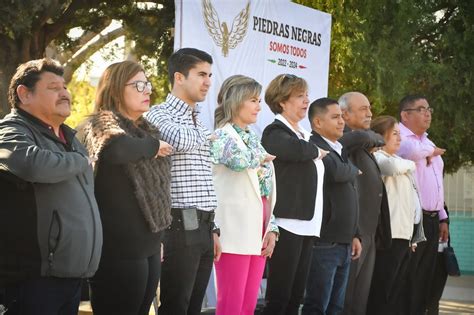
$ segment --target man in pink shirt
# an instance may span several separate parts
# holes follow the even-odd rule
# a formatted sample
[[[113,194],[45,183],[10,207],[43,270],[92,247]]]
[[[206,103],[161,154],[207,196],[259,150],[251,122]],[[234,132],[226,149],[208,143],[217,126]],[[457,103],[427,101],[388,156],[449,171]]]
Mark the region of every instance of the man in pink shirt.
[[[423,213],[423,227],[427,240],[418,244],[415,252],[411,258],[406,293],[407,310],[406,314],[424,314],[427,307],[428,296],[435,270],[438,245],[439,240],[448,241],[448,217],[444,208],[443,171],[443,161],[441,156],[446,150],[437,147],[432,141],[428,139],[426,131],[430,127],[433,109],[429,105],[425,97],[418,95],[408,95],[400,101],[399,108],[401,121],[400,128],[402,141],[398,155],[406,159],[416,162],[416,177]]]

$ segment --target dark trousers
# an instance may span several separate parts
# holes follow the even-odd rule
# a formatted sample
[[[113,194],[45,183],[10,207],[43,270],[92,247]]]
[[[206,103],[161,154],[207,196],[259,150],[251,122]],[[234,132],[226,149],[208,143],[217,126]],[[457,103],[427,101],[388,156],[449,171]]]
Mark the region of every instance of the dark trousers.
[[[374,235],[361,235],[362,252],[360,258],[351,262],[351,264],[348,284],[347,286],[343,313],[347,315],[349,314],[354,315],[366,315],[367,302],[370,291],[370,289],[375,262],[376,248]]]
[[[182,227],[177,224],[175,224],[165,231],[164,243],[164,260],[162,264],[162,276],[160,286],[160,297],[161,305],[159,309],[159,315],[196,315],[201,313],[202,303],[212,268],[214,255],[214,245],[212,233],[212,223],[208,222],[200,222],[198,229],[193,231],[183,231]]]
[[[447,282],[448,274],[445,265],[444,258],[444,254],[438,252],[437,257],[437,262],[435,272],[433,276],[432,284],[429,295],[428,300],[427,311],[427,315],[439,315],[439,302],[442,296],[446,282]]]
[[[298,314],[299,307],[302,301],[311,260],[312,248],[314,237],[310,236],[302,236],[291,233],[280,227],[280,236],[273,253],[272,257],[268,262],[269,269],[268,274],[266,296],[266,304],[262,314],[269,315],[289,315]]]
[[[367,310],[367,315],[377,315],[381,314],[386,315],[402,315],[403,311],[401,307],[401,295],[406,280],[411,249],[408,240],[396,239],[392,239],[392,244],[390,248],[376,251],[376,258]]]
[[[404,298],[405,304],[405,310],[404,314],[417,315],[425,314],[427,308],[430,289],[432,286],[434,274],[436,268],[438,243],[439,241],[439,221],[438,216],[431,217],[425,214],[423,216],[423,225],[425,236],[427,240],[418,244],[416,250],[412,255],[409,265],[407,289],[405,290],[406,294]]]
[[[9,286],[5,290],[5,304],[8,309],[6,314],[11,315],[77,315],[80,301],[81,285],[81,279],[76,279],[44,277],[25,281],[21,283]]]
[[[147,258],[137,259],[110,259],[101,261],[98,270],[93,278],[89,280],[91,291],[91,304],[95,315],[108,314],[121,314],[126,315],[130,314],[143,315],[147,315],[153,300],[155,296],[160,276],[161,262],[160,252]]]
[[[351,245],[347,244],[343,244],[315,241],[313,248],[312,260],[307,283],[302,315],[322,315],[329,314],[333,315],[342,313],[344,303],[344,299],[349,273],[351,258]]]

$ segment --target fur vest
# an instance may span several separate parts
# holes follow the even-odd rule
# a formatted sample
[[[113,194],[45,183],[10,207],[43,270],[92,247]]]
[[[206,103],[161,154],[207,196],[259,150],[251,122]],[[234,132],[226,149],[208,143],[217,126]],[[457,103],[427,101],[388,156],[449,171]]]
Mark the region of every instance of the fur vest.
[[[152,232],[157,232],[162,230],[169,226],[171,222],[171,216],[170,212],[171,206],[170,186],[171,176],[171,163],[170,158],[160,157],[156,158],[142,159],[138,161],[129,163],[124,166],[126,173],[131,180],[135,195],[142,213],[149,227]],[[101,153],[105,146],[114,138],[125,134],[129,136],[140,138],[150,135],[156,139],[160,139],[160,134],[158,130],[152,126],[142,117],[138,119],[137,124],[117,113],[110,111],[102,111],[93,115],[83,124],[79,128],[78,137],[87,149],[91,158],[95,161],[94,166],[95,172],[100,165]]]

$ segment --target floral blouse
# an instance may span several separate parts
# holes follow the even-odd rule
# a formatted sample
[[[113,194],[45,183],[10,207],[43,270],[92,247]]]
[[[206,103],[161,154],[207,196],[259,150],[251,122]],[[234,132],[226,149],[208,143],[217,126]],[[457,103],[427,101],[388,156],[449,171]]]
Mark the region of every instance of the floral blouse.
[[[234,171],[239,172],[249,169],[257,169],[257,173],[258,177],[261,195],[263,197],[269,197],[273,188],[272,176],[273,178],[273,171],[269,163],[264,163],[267,153],[261,144],[257,135],[249,129],[243,129],[233,124],[233,127],[247,146],[246,150],[239,147],[238,143],[225,131],[218,128],[215,132],[216,139],[211,142],[211,161],[215,164],[222,164]],[[272,215],[270,219],[270,231],[278,233],[278,228],[274,223],[275,217]]]

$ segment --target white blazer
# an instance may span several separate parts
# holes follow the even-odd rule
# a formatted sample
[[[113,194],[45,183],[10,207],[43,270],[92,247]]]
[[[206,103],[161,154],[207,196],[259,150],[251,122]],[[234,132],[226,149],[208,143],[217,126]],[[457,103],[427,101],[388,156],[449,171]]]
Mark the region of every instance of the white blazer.
[[[420,202],[416,191],[414,187],[415,183],[412,173],[416,170],[416,166],[413,161],[404,159],[395,155],[390,155],[382,150],[373,153],[379,165],[386,188],[389,206],[391,226],[392,238],[399,239],[411,240],[413,234],[413,230],[417,209],[421,209]]]
[[[263,216],[263,206],[257,172],[257,169],[248,169],[241,172],[236,172],[221,164],[213,165],[213,178],[218,202],[215,220],[221,231],[220,242],[224,253],[240,254],[247,255],[260,255],[263,241],[262,232],[262,228],[265,222],[266,234],[269,230],[269,220],[274,208],[276,199],[276,188],[274,170],[273,175],[272,191],[268,201],[269,206],[265,214],[265,219]],[[222,129],[235,139],[239,147],[246,150],[246,146],[231,124],[227,123]],[[273,162],[271,166],[273,170]]]

